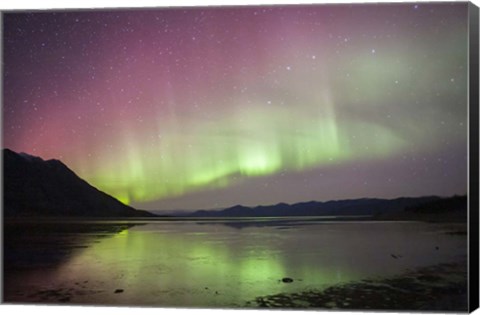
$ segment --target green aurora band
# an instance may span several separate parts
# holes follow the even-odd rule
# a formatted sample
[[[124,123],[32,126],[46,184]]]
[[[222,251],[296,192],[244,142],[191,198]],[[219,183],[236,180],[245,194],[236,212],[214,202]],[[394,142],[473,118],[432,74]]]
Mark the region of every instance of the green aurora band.
[[[248,177],[263,176],[282,172],[299,171],[343,161],[386,157],[402,149],[407,143],[385,126],[350,121],[342,122],[335,117],[332,100],[326,97],[318,100],[317,106],[298,106],[294,112],[287,107],[266,108],[259,104],[253,104],[215,122],[191,123],[186,127],[166,124],[160,131],[161,139],[158,145],[145,148],[137,144],[142,141],[133,138],[134,132],[128,132],[124,137],[127,150],[125,157],[117,160],[115,164],[105,163],[99,172],[89,179],[99,187],[112,194],[125,203],[133,201],[146,201],[179,195],[205,188],[222,188]]]
[[[5,147],[47,158],[60,159],[88,182],[125,203],[141,208],[158,210],[216,208],[237,204],[254,205],[276,202],[295,202],[318,199],[464,193],[466,189],[467,115],[467,4],[453,4],[324,6],[169,9],[121,11],[73,12],[7,16],[5,66]],[[310,177],[307,185],[296,185],[298,176]],[[39,37],[36,30],[42,25],[50,29]],[[264,183],[271,179],[273,184],[263,191]],[[330,170],[329,178],[316,175]],[[226,198],[210,198],[218,193]],[[339,192],[338,185],[349,188]]]

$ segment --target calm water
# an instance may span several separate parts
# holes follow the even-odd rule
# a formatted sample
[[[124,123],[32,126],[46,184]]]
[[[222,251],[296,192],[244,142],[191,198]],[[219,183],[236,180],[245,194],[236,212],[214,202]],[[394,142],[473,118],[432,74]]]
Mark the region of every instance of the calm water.
[[[117,221],[109,224],[94,222],[63,225],[57,223],[48,228],[25,228],[17,225],[6,238],[5,301],[64,302],[94,304],[121,304],[179,306],[243,306],[255,297],[284,292],[296,292],[311,289],[319,289],[344,282],[401,274],[407,270],[440,263],[461,261],[466,259],[466,235],[448,235],[453,226],[438,225],[415,222],[327,222],[302,218],[283,220],[201,220],[137,222],[132,226],[121,227]],[[280,280],[285,277],[293,278],[293,283],[284,283]]]

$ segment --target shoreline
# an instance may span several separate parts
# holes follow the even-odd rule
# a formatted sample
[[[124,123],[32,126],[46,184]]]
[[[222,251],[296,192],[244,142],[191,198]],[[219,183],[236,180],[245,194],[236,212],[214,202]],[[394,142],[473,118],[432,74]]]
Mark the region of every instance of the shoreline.
[[[270,295],[260,296],[242,305],[236,304],[221,306],[227,309],[251,309],[318,310],[371,311],[429,311],[466,312],[468,307],[468,300],[466,274],[466,261],[454,263],[447,263],[424,267],[396,276],[384,278],[374,278],[348,283],[330,286],[322,290],[310,290],[292,293],[282,293]],[[87,305],[104,306],[108,304],[98,303],[80,303],[72,301],[76,294],[95,294],[104,292],[106,290],[89,288],[88,280],[73,286],[59,287],[61,288],[38,289],[28,294],[16,294],[12,291],[3,302],[10,304],[24,304],[61,305],[65,303],[72,305]],[[157,305],[137,303],[132,303],[131,306],[141,306],[170,307],[162,304]],[[189,307],[210,308],[207,306],[201,306],[189,305]]]
[[[283,293],[258,297],[254,300],[247,302],[247,307],[276,309],[304,309],[355,310],[360,311],[364,310],[391,311],[456,311],[467,312],[468,306],[467,261],[455,263],[446,263],[417,269],[394,277],[369,279],[345,284],[331,286],[323,290],[311,290],[294,293]]]

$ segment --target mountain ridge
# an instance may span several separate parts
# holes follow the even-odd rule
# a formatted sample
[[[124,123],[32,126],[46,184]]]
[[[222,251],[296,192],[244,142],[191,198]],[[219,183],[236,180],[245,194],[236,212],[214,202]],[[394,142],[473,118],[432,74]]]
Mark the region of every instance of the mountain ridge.
[[[273,205],[264,205],[251,207],[247,207],[242,205],[237,205],[220,210],[199,210],[191,212],[187,215],[195,217],[269,217],[292,216],[348,216],[352,215],[367,216],[382,216],[396,214],[404,211],[413,207],[420,207],[424,205],[436,202],[442,202],[456,197],[423,196],[421,197],[400,197],[392,199],[372,198],[366,198],[323,201],[313,201],[301,202],[292,204],[280,203]]]
[[[23,152],[17,153],[7,148],[3,148],[4,198],[4,216],[9,217],[39,216],[92,217],[134,217],[157,216],[149,212],[135,209],[122,203],[113,197],[99,190],[80,177],[60,160],[54,159],[46,160]]]

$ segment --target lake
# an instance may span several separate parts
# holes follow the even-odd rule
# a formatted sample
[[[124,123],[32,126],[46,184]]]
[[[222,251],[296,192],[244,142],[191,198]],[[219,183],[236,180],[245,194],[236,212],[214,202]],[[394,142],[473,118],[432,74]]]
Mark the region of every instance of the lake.
[[[4,302],[67,303],[80,304],[206,307],[256,307],[255,299],[260,296],[320,290],[333,286],[357,282],[367,279],[381,279],[401,275],[420,268],[451,263],[464,263],[467,258],[467,237],[461,230],[465,226],[412,222],[347,221],[330,221],[319,218],[257,218],[245,219],[126,221],[95,221],[39,223],[16,222],[5,224],[5,251]]]

